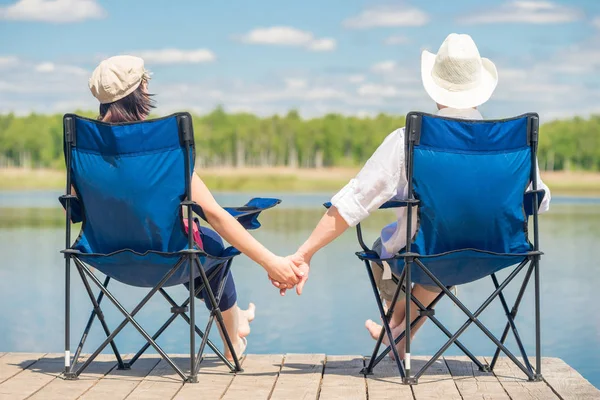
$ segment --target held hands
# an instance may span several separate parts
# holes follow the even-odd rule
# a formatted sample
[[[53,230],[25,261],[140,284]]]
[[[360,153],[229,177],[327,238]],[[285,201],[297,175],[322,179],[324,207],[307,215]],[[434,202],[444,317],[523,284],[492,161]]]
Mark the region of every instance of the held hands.
[[[301,296],[303,288],[308,278],[310,267],[310,258],[307,257],[299,253],[294,254],[286,257],[286,259],[291,261],[295,265],[296,270],[300,272],[299,279],[296,288],[296,293]],[[274,286],[280,289],[280,293],[283,297],[285,294],[287,289],[294,287],[281,281],[270,275],[269,274],[269,278]]]
[[[279,284],[278,288],[283,289],[292,288],[301,282],[304,274],[305,274],[305,270],[301,268],[288,257],[282,257],[276,256],[271,261],[264,265],[264,267],[268,274],[270,280]]]

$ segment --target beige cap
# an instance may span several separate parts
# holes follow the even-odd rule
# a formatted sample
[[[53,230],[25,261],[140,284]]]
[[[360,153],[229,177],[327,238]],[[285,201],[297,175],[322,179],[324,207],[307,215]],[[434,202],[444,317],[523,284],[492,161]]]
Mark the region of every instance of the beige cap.
[[[135,91],[141,83],[144,78],[149,80],[149,74],[144,67],[144,62],[142,58],[126,55],[110,57],[101,62],[93,72],[89,82],[89,87],[93,95],[103,104],[112,103],[125,97]]]

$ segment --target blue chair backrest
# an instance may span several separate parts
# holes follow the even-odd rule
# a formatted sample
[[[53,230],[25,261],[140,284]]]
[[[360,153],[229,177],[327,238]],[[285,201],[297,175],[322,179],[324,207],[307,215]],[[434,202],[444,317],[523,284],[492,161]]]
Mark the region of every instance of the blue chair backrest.
[[[408,115],[409,124],[406,135],[408,146],[412,130],[417,139],[414,145],[412,179],[414,197],[419,200],[419,229],[411,250],[423,255],[433,255],[464,249],[471,249],[504,254],[525,253],[532,249],[527,237],[527,217],[524,206],[524,194],[531,180],[533,156],[530,137],[533,124],[537,127],[537,115],[529,114],[507,120],[489,121],[458,120],[418,113]]]
[[[180,203],[186,196],[186,174],[191,174],[194,163],[193,148],[184,146],[180,127],[183,121],[191,121],[189,114],[179,113],[164,118],[134,123],[110,124],[73,115],[65,115],[65,124],[70,123],[74,134],[74,141],[70,155],[70,163],[72,183],[83,206],[82,238],[76,248],[82,252],[106,254],[124,249],[128,249],[142,253],[150,250],[162,252],[179,251],[186,248],[188,238],[183,234]],[[187,172],[185,158],[187,153],[190,161]]]

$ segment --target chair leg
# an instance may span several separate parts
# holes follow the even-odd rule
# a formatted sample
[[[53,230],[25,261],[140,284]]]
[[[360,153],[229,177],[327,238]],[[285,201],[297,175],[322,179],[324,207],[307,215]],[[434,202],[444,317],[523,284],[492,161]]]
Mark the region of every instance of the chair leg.
[[[70,276],[71,270],[70,266],[71,256],[70,254],[65,254],[65,323],[64,366],[64,375],[66,380],[77,379],[77,375],[74,373],[74,369],[71,364],[70,347]],[[70,223],[69,219],[70,209],[69,202],[66,203],[68,204],[67,211],[67,248],[70,240]]]
[[[405,310],[405,321],[409,321],[405,325],[405,358],[404,363],[406,374],[403,380],[403,384],[417,384],[418,378],[417,376],[413,377],[411,375],[411,353],[410,355],[411,347],[411,312],[412,286],[411,273],[413,257],[405,257],[404,270],[406,271],[405,278],[405,293],[406,297]],[[389,343],[393,343],[392,339]],[[409,219],[410,217],[410,210],[409,212]]]
[[[190,352],[190,374],[187,381],[191,383],[197,383],[198,381],[195,369],[195,339],[196,335],[195,328],[195,281],[194,270],[195,264],[194,262],[197,257],[190,253],[189,258],[189,298],[190,330],[189,334],[190,346],[189,350]]]
[[[164,351],[137,322],[134,317],[150,299],[168,280],[180,267],[185,259],[180,259],[170,271],[166,273],[159,283],[153,288],[149,292],[133,310],[130,314],[120,303],[102,284],[94,274],[80,261],[75,258],[75,262],[95,284],[125,317],[125,318],[110,335],[84,363],[75,373],[79,375],[117,335],[128,323],[131,323],[134,327],[157,351],[161,356],[177,373],[182,379],[186,380],[188,378]]]
[[[104,294],[103,292],[100,292],[97,299],[95,298],[89,285],[82,271],[78,268],[79,273],[85,288],[89,296],[93,306],[93,310],[89,318],[76,351],[73,357],[73,365],[77,364],[81,352],[87,338],[95,317],[97,316],[107,337],[110,335],[110,331],[107,325],[102,311],[100,307]],[[129,369],[129,365],[125,365],[114,341],[111,341],[110,344],[118,364],[118,369],[122,370]],[[103,284],[104,288],[107,288],[111,278],[107,276]]]
[[[536,332],[536,373],[533,380],[539,381],[543,379],[542,371],[541,366],[541,323],[540,300],[540,269],[539,264],[540,260],[540,256],[536,255],[533,261],[535,270],[535,310]]]
[[[394,343],[394,338],[391,329],[378,292],[376,283],[374,278],[373,273],[367,260],[365,260],[365,263],[370,282],[373,290],[380,315],[382,319],[383,326],[389,341],[389,343]],[[396,362],[401,378],[405,378],[406,375],[404,367],[399,357],[397,350],[395,346],[391,346],[391,350],[394,355]],[[368,370],[364,372],[372,373],[372,366],[370,371]],[[399,293],[399,289],[397,289],[395,295]],[[402,282],[400,282],[398,287],[400,287]]]

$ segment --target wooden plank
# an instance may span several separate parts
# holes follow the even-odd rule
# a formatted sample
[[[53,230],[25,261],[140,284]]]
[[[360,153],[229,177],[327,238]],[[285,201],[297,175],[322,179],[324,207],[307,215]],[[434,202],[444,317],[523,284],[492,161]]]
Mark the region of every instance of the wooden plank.
[[[288,354],[285,357],[283,366],[270,400],[285,400],[292,399],[313,400],[317,399],[321,382],[325,360],[325,354]]]
[[[76,380],[55,379],[28,399],[41,400],[62,400],[77,399],[84,393],[93,386],[113,368],[116,367],[116,360],[114,355],[110,354],[101,354],[96,358]],[[86,358],[82,358],[80,362],[84,362]]]
[[[283,355],[248,355],[244,361],[244,372],[236,375],[226,392],[223,398],[225,400],[259,400],[268,399],[276,383],[281,367],[283,359]]]
[[[156,355],[144,355],[135,362],[131,369],[127,370],[122,370],[114,369],[102,379],[81,396],[81,400],[118,400],[126,398],[155,367],[160,362],[160,357]]]
[[[37,361],[45,355],[45,353],[5,353],[4,357],[0,361],[0,384],[21,372]]]
[[[2,400],[23,399],[33,394],[53,380],[64,370],[64,355],[54,354],[49,354],[32,364],[26,369],[9,379],[0,384],[0,397]]]
[[[157,400],[170,399],[180,390],[183,385],[183,380],[165,360],[163,358],[156,366],[131,393],[127,398],[129,400],[136,400],[141,399],[146,400],[155,399]],[[175,364],[185,373],[189,370],[189,355],[188,358],[182,357],[171,357]]]
[[[374,368],[372,375],[367,375],[366,380],[369,400],[383,400],[414,399],[413,393],[409,385],[403,385],[397,365],[391,358],[387,357]],[[365,366],[368,362],[368,359],[365,359]]]
[[[575,370],[562,360],[557,358],[542,358],[542,375],[544,379],[561,398],[565,400],[569,400],[573,399],[582,400],[600,399],[600,390],[597,389]]]
[[[444,361],[439,359],[428,368],[428,369],[418,380],[418,384],[412,386],[413,393],[416,400],[429,399],[461,400],[461,396]],[[413,375],[419,371],[431,357],[412,357],[412,367],[411,374]]]
[[[483,372],[466,356],[460,356],[458,357],[445,357],[446,364],[461,395],[463,400],[480,399],[491,399],[510,400],[510,398],[494,374],[490,372]],[[479,360],[486,363],[481,357]]]
[[[339,399],[348,400],[352,399],[363,400],[367,400],[366,385],[366,381],[364,375],[360,373],[365,364],[362,356],[327,356],[321,387],[320,398],[328,400]]]
[[[558,398],[546,382],[529,382],[527,377],[511,360],[506,357],[500,357],[497,362],[494,368],[494,373],[505,390],[512,399],[523,400],[528,400],[532,399],[541,400],[550,400]],[[491,362],[491,357],[486,357],[487,363]]]
[[[198,399],[209,400],[215,399],[216,400],[221,399],[223,395],[231,383],[235,376],[225,364],[216,356],[206,356],[202,361],[198,378],[198,383],[184,385],[174,398],[174,400],[194,400]],[[244,367],[244,360],[242,360],[242,367]]]

